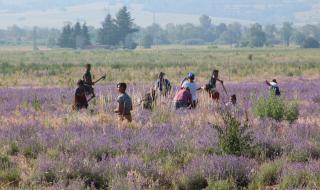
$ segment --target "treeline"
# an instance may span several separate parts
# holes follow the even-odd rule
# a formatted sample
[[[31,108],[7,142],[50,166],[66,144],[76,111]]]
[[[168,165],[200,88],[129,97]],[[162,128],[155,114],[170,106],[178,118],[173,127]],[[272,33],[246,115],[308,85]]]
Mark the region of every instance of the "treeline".
[[[152,45],[171,44],[198,45],[208,44],[219,45],[228,45],[238,47],[263,47],[267,46],[270,47],[280,45],[289,46],[292,44],[307,48],[318,48],[320,39],[320,25],[307,25],[300,27],[294,27],[292,23],[286,22],[281,25],[283,26],[269,25],[263,26],[257,23],[249,25],[242,25],[236,22],[229,24],[222,23],[218,24],[214,24],[210,17],[204,15],[199,18],[200,25],[196,25],[189,23],[180,25],[168,24],[163,28],[156,24],[150,26],[145,28],[141,28],[139,38],[142,46],[149,49]]]
[[[281,26],[273,25],[267,25],[263,26],[259,24],[243,25],[236,22],[229,24],[221,23],[216,25],[209,16],[204,15],[199,18],[199,25],[189,23],[177,25],[173,24],[168,24],[164,27],[154,24],[145,28],[136,26],[127,8],[123,6],[113,18],[109,13],[98,28],[90,27],[84,23],[66,24],[61,30],[55,29],[47,29],[37,28],[36,35],[32,29],[23,29],[16,26],[11,27],[6,30],[0,30],[0,45],[9,45],[32,44],[33,38],[37,38],[37,44],[50,47],[75,48],[79,49],[100,46],[104,48],[127,48],[134,49],[139,45],[145,48],[150,48],[156,45],[176,44],[191,45],[227,45],[235,47],[256,47],[289,46],[294,45],[306,48],[318,48],[320,39],[320,24],[316,25],[294,26],[293,23],[285,22]]]
[[[8,46],[27,45],[32,45],[34,36],[34,28],[24,28],[14,25],[5,29],[0,29],[0,45],[3,46]],[[36,28],[36,30],[37,44],[41,46],[52,47],[58,46],[57,45],[57,41],[61,33],[59,29],[43,28]]]

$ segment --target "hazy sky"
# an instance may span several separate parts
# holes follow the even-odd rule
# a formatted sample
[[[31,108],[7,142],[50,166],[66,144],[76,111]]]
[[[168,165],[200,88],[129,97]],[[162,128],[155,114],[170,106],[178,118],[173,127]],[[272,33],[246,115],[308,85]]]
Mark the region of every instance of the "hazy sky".
[[[67,0],[7,0],[0,0],[0,28],[5,28],[14,24],[21,26],[26,26],[31,27],[35,25],[45,27],[61,27],[65,22],[86,21],[88,25],[99,26],[107,13],[115,14],[122,5],[127,4],[135,21],[139,25],[144,26],[152,24],[154,19],[159,24],[164,26],[168,23],[172,23],[179,24],[189,22],[194,23],[198,23],[198,19],[201,14],[205,14],[210,15],[215,23],[224,22],[231,22],[238,21],[244,23],[251,23],[255,22],[268,23],[280,23],[284,21],[291,21],[299,24],[310,23],[320,23],[320,0],[156,0]]]

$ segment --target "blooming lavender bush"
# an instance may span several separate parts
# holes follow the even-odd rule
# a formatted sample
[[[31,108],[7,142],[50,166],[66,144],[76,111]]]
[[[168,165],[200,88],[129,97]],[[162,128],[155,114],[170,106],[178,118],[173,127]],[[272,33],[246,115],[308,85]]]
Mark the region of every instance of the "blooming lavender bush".
[[[243,187],[247,186],[258,164],[253,160],[242,157],[228,156],[223,156],[211,155],[209,156],[202,157],[194,160],[184,168],[182,170],[180,175],[187,178],[184,185],[186,189],[193,189],[189,187],[191,186],[201,185],[202,181],[200,181],[199,176],[202,176],[204,180],[217,180],[215,181],[221,180],[232,179],[236,183],[238,187]],[[189,181],[197,179],[201,184],[194,184],[194,181]]]
[[[263,83],[251,83],[229,84],[225,87],[232,93],[236,93],[238,98],[239,118],[242,124],[248,118],[248,127],[245,131],[250,134],[250,154],[245,154],[242,148],[234,155],[228,155],[232,152],[221,151],[221,135],[208,123],[214,123],[226,130],[221,113],[222,103],[218,105],[210,100],[205,92],[199,92],[200,101],[196,110],[171,110],[172,95],[166,99],[152,112],[141,109],[137,100],[149,89],[146,85],[129,85],[128,93],[132,96],[134,104],[133,118],[134,122],[130,124],[117,121],[117,116],[112,113],[117,95],[114,85],[96,86],[97,99],[92,102],[87,111],[73,112],[71,108],[74,90],[70,88],[0,88],[0,142],[1,152],[0,161],[5,167],[0,173],[0,185],[9,188],[32,189],[80,189],[84,188],[101,189],[185,189],[226,187],[235,188],[247,187],[256,180],[264,182],[261,186],[279,185],[283,188],[310,188],[319,187],[320,130],[319,126],[320,106],[313,100],[320,95],[320,80],[309,81],[301,80],[280,83],[286,101],[296,100],[299,104],[300,115],[294,124],[255,117],[252,111],[257,97],[266,96],[268,92]],[[273,160],[279,160],[285,164],[276,171],[264,167]],[[300,178],[298,174],[292,176],[293,171],[305,174],[306,178]],[[298,170],[295,164],[303,165],[302,170]],[[221,94],[223,102],[229,98]]]

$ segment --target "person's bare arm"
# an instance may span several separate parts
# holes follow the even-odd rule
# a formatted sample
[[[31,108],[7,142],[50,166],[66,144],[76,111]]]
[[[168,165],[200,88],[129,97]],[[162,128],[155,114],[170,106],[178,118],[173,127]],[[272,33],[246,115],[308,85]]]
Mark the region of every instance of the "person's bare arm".
[[[270,82],[266,80],[267,81],[265,81],[268,86],[271,86]]]

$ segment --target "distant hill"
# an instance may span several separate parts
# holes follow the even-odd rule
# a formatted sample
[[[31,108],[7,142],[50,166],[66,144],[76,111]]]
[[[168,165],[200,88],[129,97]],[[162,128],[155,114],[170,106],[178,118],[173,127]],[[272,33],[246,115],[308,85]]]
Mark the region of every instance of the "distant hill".
[[[50,11],[54,9],[63,10],[69,8],[69,7],[80,6],[87,4],[102,3],[107,5],[124,4],[129,6],[135,6],[139,4],[142,10],[149,13],[168,14],[168,15],[173,14],[198,16],[204,14],[214,17],[229,19],[233,19],[256,22],[264,24],[271,23],[279,24],[285,21],[290,21],[303,24],[312,22],[315,23],[320,22],[320,1],[318,0],[67,0],[69,1],[61,0],[9,0],[0,0],[0,17],[4,18],[1,14],[9,14],[11,17],[15,14],[19,15],[19,18],[15,19],[21,22],[28,19],[32,21],[32,18],[23,15],[24,12],[37,11]],[[69,18],[68,15],[69,14],[76,18],[76,15],[69,10],[64,12],[65,16],[64,18]],[[188,20],[183,21],[188,23]],[[170,23],[170,16],[168,21]],[[90,14],[95,14],[91,12]]]

